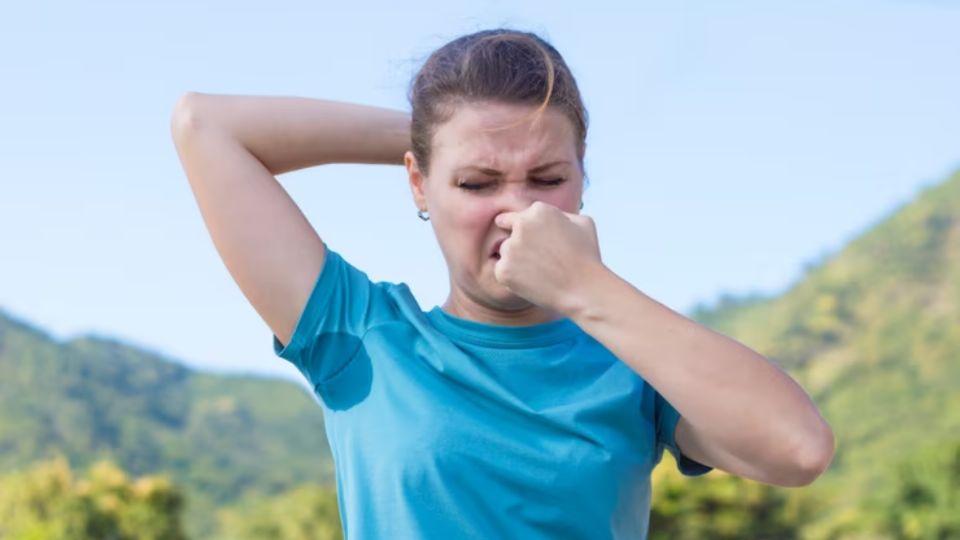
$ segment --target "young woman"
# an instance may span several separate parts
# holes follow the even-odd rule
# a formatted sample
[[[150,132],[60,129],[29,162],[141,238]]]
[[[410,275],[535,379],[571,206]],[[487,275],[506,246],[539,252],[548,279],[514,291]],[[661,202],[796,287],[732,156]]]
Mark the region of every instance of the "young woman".
[[[646,536],[650,499],[649,474],[667,448],[684,474],[697,475],[716,468],[773,485],[808,485],[830,464],[834,447],[832,431],[803,390],[786,374],[750,348],[681,316],[634,288],[602,263],[593,220],[581,214],[587,117],[574,79],[558,51],[533,33],[492,29],[461,37],[434,51],[416,76],[410,89],[411,113],[315,99],[186,94],[176,106],[172,125],[177,149],[209,232],[232,277],[273,332],[274,352],[301,370],[320,398],[336,469],[341,517],[346,538],[633,539]],[[273,175],[305,167],[337,162],[405,165],[419,218],[431,223],[449,270],[450,294],[443,305],[424,312],[404,283],[374,282],[321,240]]]

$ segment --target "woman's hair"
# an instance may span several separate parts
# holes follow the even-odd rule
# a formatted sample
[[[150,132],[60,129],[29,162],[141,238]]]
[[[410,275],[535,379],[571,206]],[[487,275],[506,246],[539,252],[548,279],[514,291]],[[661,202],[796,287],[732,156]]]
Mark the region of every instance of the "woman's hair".
[[[576,82],[562,57],[554,47],[533,33],[504,29],[492,29],[458,37],[432,53],[412,80],[408,95],[412,110],[411,127],[412,150],[422,174],[427,175],[430,163],[432,138],[438,126],[450,119],[459,105],[487,101],[509,104],[540,104],[534,115],[539,115],[548,107],[555,107],[571,121],[578,146],[577,155],[582,171],[588,118]]]

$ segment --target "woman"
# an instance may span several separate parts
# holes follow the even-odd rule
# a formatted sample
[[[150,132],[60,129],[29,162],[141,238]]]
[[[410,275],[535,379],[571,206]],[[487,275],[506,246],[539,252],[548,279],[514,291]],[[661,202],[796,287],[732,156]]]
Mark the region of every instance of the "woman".
[[[667,448],[684,474],[697,475],[716,468],[773,485],[808,485],[828,466],[833,454],[833,432],[799,385],[759,354],[668,309],[625,282],[601,262],[593,220],[580,214],[587,117],[574,79],[558,51],[534,34],[496,29],[460,37],[434,52],[414,79],[410,94],[412,113],[313,99],[186,94],[176,108],[172,125],[178,151],[213,242],[238,285],[274,334],[274,352],[293,363],[312,384],[322,404],[336,469],[341,518],[347,538],[519,538],[644,538],[648,527],[650,472]],[[404,283],[374,282],[322,242],[273,175],[296,169],[332,162],[404,164],[420,218],[431,223],[449,269],[450,292],[445,304],[424,313]]]

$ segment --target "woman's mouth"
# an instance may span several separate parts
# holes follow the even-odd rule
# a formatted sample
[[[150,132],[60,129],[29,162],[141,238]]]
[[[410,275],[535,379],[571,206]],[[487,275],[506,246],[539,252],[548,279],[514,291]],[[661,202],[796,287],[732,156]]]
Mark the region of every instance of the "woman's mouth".
[[[500,247],[502,243],[506,240],[506,237],[495,242],[490,255],[491,257],[496,259],[500,259]]]

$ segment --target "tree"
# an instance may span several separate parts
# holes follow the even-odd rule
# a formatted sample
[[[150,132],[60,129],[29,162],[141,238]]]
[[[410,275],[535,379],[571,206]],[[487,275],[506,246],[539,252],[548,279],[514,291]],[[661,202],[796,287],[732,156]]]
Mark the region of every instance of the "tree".
[[[927,448],[919,452],[911,459],[901,464],[894,496],[886,501],[886,507],[882,513],[886,518],[884,525],[885,531],[893,537],[911,540],[936,540],[960,537],[960,443],[953,445],[944,445]]]
[[[66,458],[61,457],[35,465],[27,470],[0,478],[0,540],[185,540],[180,517],[183,501],[181,494],[164,476],[149,476],[133,479],[110,461],[101,461],[91,466],[85,478],[76,478]]]
[[[799,537],[802,525],[813,515],[815,508],[813,500],[802,491],[779,488],[737,477],[718,470],[699,478],[686,478],[679,473],[670,456],[665,453],[663,461],[653,472],[653,492],[649,532],[650,540],[697,540],[704,539],[731,540],[748,538],[758,540],[787,540]]]
[[[313,485],[305,485],[269,499],[257,499],[248,501],[237,508],[220,513],[222,538],[234,540],[343,540],[342,532],[335,489]]]

